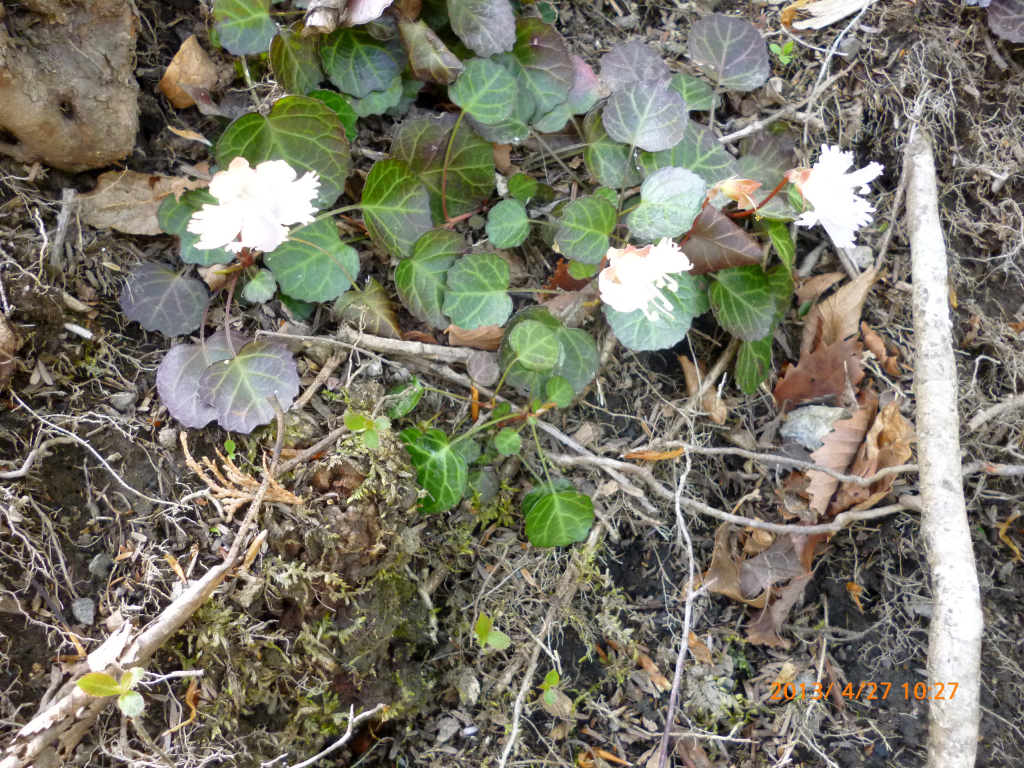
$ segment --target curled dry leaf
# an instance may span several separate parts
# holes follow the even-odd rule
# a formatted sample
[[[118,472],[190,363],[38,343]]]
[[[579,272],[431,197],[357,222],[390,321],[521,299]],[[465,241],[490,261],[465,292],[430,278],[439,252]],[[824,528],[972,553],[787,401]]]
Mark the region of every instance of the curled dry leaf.
[[[412,330],[408,331],[402,332],[402,339],[408,341],[415,341],[426,344],[439,345],[439,343],[433,335],[419,330]]]
[[[802,304],[807,301],[815,301],[826,291],[846,276],[844,272],[834,272],[814,276],[803,282],[794,292],[799,303]]]
[[[682,448],[678,448],[663,452],[648,450],[641,450],[635,451],[625,454],[623,458],[630,459],[652,461],[658,461],[674,459],[682,455],[686,450]]]
[[[871,267],[849,283],[840,288],[836,293],[813,307],[806,316],[801,342],[801,353],[815,350],[820,346],[828,346],[852,337],[858,332],[864,302],[868,292],[878,277],[877,271]]]
[[[728,409],[725,403],[712,387],[702,397],[701,403],[702,409],[707,413],[709,418],[714,424],[721,425],[725,424],[728,416]],[[696,365],[686,356],[680,354],[678,358],[683,370],[689,397],[694,396],[699,389],[704,370],[703,364],[699,374]]]
[[[811,571],[791,580],[789,584],[775,592],[774,599],[749,624],[747,630],[747,641],[784,649],[790,646],[790,641],[781,638],[778,633],[795,605],[802,596],[807,584],[814,575]]]
[[[850,472],[864,478],[886,468],[905,464],[911,458],[912,452],[910,445],[917,439],[913,427],[900,413],[898,401],[892,401],[881,409],[857,454]],[[859,510],[871,508],[890,492],[896,476],[887,476],[867,487],[851,484],[843,484],[830,511],[837,513],[853,507]]]
[[[651,680],[654,685],[659,691],[664,692],[671,690],[672,686],[671,682],[662,674],[656,664],[645,654],[640,653],[638,660],[639,664]]]
[[[0,313],[0,390],[6,387],[17,368],[15,355],[24,343],[23,339],[16,329],[4,316]]]
[[[449,336],[449,345],[464,347],[487,351],[498,351],[504,332],[499,325],[487,325],[471,330],[466,330],[451,324],[445,331]]]
[[[832,432],[825,437],[821,448],[810,455],[815,463],[841,473],[846,473],[861,446],[877,411],[877,398],[861,407],[848,419],[838,421],[834,423]],[[809,505],[810,509],[820,515],[825,515],[829,502],[839,486],[839,481],[831,476],[810,469],[807,473],[809,480],[807,490],[810,500]]]
[[[76,198],[82,222],[98,228],[111,228],[127,234],[144,235],[158,235],[162,233],[157,217],[157,212],[163,199],[173,193],[177,199],[185,191],[207,186],[209,182],[205,180],[192,180],[186,177],[171,177],[127,171],[109,171],[99,175],[97,189]]]
[[[196,101],[190,93],[183,89],[182,85],[195,86],[209,90],[217,86],[218,76],[216,66],[202,47],[195,34],[184,41],[173,58],[158,86],[160,90],[176,108],[181,109],[195,105]]]
[[[777,402],[786,414],[800,403],[841,394],[845,391],[848,377],[851,386],[856,387],[864,377],[862,358],[863,344],[850,339],[820,346],[812,352],[803,352],[796,366],[790,366],[778,383],[773,394]]]
[[[707,645],[691,630],[689,634],[688,645],[690,652],[697,661],[704,664],[713,665],[713,658]]]
[[[900,366],[897,354],[890,354],[882,337],[869,327],[866,323],[861,322],[861,331],[866,348],[873,353],[886,372],[892,376],[901,376]]]

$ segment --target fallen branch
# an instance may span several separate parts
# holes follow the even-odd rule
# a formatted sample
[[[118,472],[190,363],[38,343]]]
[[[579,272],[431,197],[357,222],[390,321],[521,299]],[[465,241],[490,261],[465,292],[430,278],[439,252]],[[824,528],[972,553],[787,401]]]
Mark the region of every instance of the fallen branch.
[[[973,768],[978,744],[982,615],[979,586],[962,483],[957,411],[957,377],[949,317],[947,256],[939,214],[938,193],[931,136],[922,128],[909,141],[905,162],[909,165],[906,210],[912,260],[913,310],[915,345],[914,391],[917,401],[917,426],[921,492],[923,503],[921,525],[931,577],[933,612],[929,634],[928,669],[929,684],[957,682],[957,696],[929,699],[928,768]]]
[[[355,732],[355,728],[362,723],[372,719],[387,707],[379,703],[374,709],[362,712],[357,717],[354,712],[354,707],[350,707],[350,718],[345,732],[340,739],[329,746],[316,755],[291,767],[292,768],[307,768],[340,748],[350,741]],[[276,759],[267,763],[263,763],[261,768],[267,768],[276,763]]]
[[[990,407],[978,413],[967,423],[967,432],[975,432],[989,421],[1019,408],[1024,408],[1024,395],[1017,395]]]

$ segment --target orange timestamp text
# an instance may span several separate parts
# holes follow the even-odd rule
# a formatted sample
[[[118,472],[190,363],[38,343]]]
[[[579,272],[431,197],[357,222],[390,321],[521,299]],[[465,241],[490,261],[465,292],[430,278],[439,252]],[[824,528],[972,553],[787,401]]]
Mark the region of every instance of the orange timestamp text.
[[[772,682],[770,700],[817,700],[824,699],[835,693],[845,699],[864,701],[885,701],[891,697],[898,700],[901,691],[905,700],[953,699],[958,687],[957,682],[928,684],[921,682],[915,684],[905,683],[894,687],[892,683],[863,681],[856,685],[849,683],[841,687],[834,682],[825,687],[820,683],[809,684]]]

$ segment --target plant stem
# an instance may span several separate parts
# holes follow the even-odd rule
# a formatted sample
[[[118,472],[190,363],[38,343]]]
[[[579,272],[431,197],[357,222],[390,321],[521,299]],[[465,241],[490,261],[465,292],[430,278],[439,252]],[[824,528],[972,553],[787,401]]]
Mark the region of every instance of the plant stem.
[[[626,194],[626,183],[631,166],[633,155],[636,149],[636,145],[632,144],[629,149],[623,169],[622,186],[620,190],[618,202],[616,209],[616,221],[617,223],[622,212],[622,207],[624,203]]]
[[[448,168],[454,142],[457,132],[465,113],[461,111],[452,129],[449,139],[444,161],[442,176],[441,193],[443,216],[446,222],[451,223],[447,212],[446,197],[446,189]]]
[[[224,325],[226,341],[233,357],[235,356],[235,352],[230,334],[230,310],[234,291],[240,275],[239,270],[232,273],[227,284],[227,292],[225,306],[225,312]]]
[[[725,214],[731,218],[743,218],[751,215],[764,206],[779,193],[784,186],[788,183],[788,179],[784,178],[764,200],[759,203],[756,207],[749,210]]]
[[[541,464],[550,489],[554,494],[554,488],[552,479],[545,459],[543,450],[539,440],[535,424],[530,424],[530,426]]]

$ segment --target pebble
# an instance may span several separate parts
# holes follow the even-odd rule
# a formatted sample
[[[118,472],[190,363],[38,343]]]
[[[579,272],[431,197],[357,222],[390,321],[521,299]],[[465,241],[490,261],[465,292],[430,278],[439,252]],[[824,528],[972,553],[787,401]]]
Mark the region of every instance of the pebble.
[[[173,427],[163,427],[158,434],[158,442],[161,447],[168,450],[173,450],[177,447],[178,441],[178,431]]]
[[[125,413],[134,406],[138,399],[138,393],[134,392],[122,392],[110,396],[110,404],[121,413]]]
[[[96,609],[95,602],[89,598],[78,598],[72,602],[72,611],[78,623],[86,625],[91,625],[95,622]]]
[[[114,564],[113,560],[106,552],[101,552],[92,558],[88,566],[89,572],[98,577],[103,579],[107,578]]]

